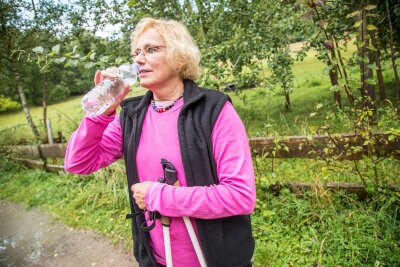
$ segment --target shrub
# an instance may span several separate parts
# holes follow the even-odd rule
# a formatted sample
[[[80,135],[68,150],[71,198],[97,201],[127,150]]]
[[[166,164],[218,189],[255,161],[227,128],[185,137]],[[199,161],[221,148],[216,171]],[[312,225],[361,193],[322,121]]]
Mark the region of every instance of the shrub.
[[[9,98],[2,95],[0,95],[0,112],[13,111],[17,110],[21,108],[21,105],[17,102]]]

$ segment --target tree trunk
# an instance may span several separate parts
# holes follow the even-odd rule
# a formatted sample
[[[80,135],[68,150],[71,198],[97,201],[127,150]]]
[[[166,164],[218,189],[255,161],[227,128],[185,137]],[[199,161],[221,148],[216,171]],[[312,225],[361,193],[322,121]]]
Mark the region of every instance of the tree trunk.
[[[364,8],[364,1],[362,1],[361,6],[361,18],[362,22],[360,26],[360,37],[361,43],[359,52],[361,60],[360,65],[361,83],[361,87],[362,105],[365,110],[371,110],[375,113],[376,112],[375,101],[375,91],[373,85],[368,82],[368,79],[372,79],[373,75],[372,74],[372,70],[367,66],[370,62],[371,52],[368,48],[370,41],[367,32],[367,26],[366,11]]]
[[[290,95],[289,91],[287,90],[285,90],[285,111],[288,112],[291,110]]]
[[[47,128],[47,112],[48,94],[48,76],[47,72],[44,72],[44,78],[43,97],[43,103],[42,101],[43,109],[43,119],[44,131],[46,135],[47,140],[50,141]]]
[[[380,100],[382,101],[386,99],[386,95],[385,90],[383,77],[381,63],[381,59],[380,50],[377,43],[375,34],[372,33],[371,36],[372,45],[376,48],[376,51],[374,53],[374,60],[376,64],[377,68],[376,73],[377,73],[378,83],[379,92],[380,96]]]
[[[390,13],[389,3],[388,0],[386,0],[386,9],[388,18],[389,26],[389,38],[391,54],[391,58],[392,66],[394,73],[395,79],[396,99],[396,101],[397,115],[400,116],[400,82],[399,75],[397,69],[395,51],[393,41],[393,30],[391,18]]]
[[[18,71],[16,61],[12,56],[11,61],[11,69],[14,76],[22,106],[28,123],[37,142],[40,143],[40,135],[32,119],[27,103],[24,91],[23,90],[21,82],[20,75]]]
[[[331,81],[332,86],[338,86],[338,79],[337,66],[335,66],[330,70],[329,74]],[[334,101],[339,108],[341,109],[342,107],[340,91],[336,90],[334,92]]]
[[[338,72],[337,65],[334,65],[327,55],[328,58],[327,63],[328,66],[332,66],[332,67],[329,72],[329,75],[331,83],[332,86],[335,87],[339,85],[338,80]],[[335,90],[333,93],[334,101],[337,106],[341,109],[342,108],[341,97],[340,92]]]
[[[337,41],[335,41],[336,49],[338,55],[338,59],[341,67],[342,68],[342,72],[344,76],[345,82],[344,87],[347,97],[352,108],[355,109],[354,98],[353,94],[350,89],[350,87],[348,81],[348,76],[343,60],[339,47],[339,45]]]
[[[321,30],[323,31],[326,38],[326,42],[325,45],[331,54],[332,60],[330,59],[329,55],[325,56],[327,57],[327,65],[332,67],[329,72],[332,87],[333,86],[337,86],[338,84],[338,73],[339,69],[337,64],[338,63],[333,61],[336,59],[335,50],[335,46],[333,42],[333,37],[331,41],[329,35],[324,27],[320,26]],[[342,107],[340,91],[335,90],[333,94],[334,94],[334,101],[336,104],[341,110]],[[321,21],[322,20],[320,15],[316,6],[313,7],[313,8],[317,16],[319,21]]]

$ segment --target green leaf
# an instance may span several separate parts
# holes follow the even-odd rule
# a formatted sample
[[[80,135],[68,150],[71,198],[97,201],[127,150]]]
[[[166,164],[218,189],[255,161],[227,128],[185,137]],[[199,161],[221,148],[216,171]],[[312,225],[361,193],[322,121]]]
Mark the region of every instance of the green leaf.
[[[64,67],[68,67],[70,64],[72,60],[71,61],[70,57],[64,65]]]
[[[362,23],[364,21],[361,20],[357,20],[359,21],[356,21],[352,27],[354,28],[358,28]]]
[[[363,8],[366,10],[372,10],[376,8],[378,6],[376,5],[368,5]]]
[[[377,51],[377,50],[373,45],[369,45],[366,47],[372,51]]]
[[[99,60],[102,62],[107,63],[108,62],[109,56],[102,56]]]
[[[377,80],[373,78],[369,78],[365,80],[366,83],[372,85],[376,85],[377,84]]]
[[[354,43],[360,47],[364,47],[365,46],[365,42],[363,41],[357,41]]]
[[[84,66],[87,70],[88,69],[94,66],[95,64],[92,62],[88,62],[84,64]]]
[[[74,67],[78,65],[79,63],[79,61],[74,59],[75,60],[71,60],[70,65],[74,66]]]
[[[137,4],[137,1],[135,0],[130,0],[127,4],[128,7],[131,7]]]
[[[334,85],[330,87],[329,90],[333,92],[337,92],[340,91],[341,87],[340,85]]]
[[[89,58],[92,60],[96,59],[95,58],[96,53],[94,52],[92,53],[91,53]]]
[[[56,44],[58,45],[52,47],[52,52],[55,52],[53,53],[58,54],[60,50],[60,44]]]
[[[120,65],[124,60],[123,58],[119,57],[115,59],[115,61],[116,65]]]
[[[58,64],[63,63],[66,59],[66,57],[62,57],[54,59],[54,63]]]
[[[358,10],[356,11],[355,11],[347,15],[346,18],[350,18],[361,14],[362,13]]]
[[[358,32],[353,32],[348,35],[352,38],[353,38],[360,35],[360,33]]]
[[[367,66],[369,69],[378,70],[378,68],[375,64],[375,63],[371,64],[368,64]]]
[[[44,52],[44,48],[40,46],[38,47],[36,47],[32,49],[34,51],[32,52],[39,53],[43,53]]]
[[[323,72],[326,73],[330,72],[334,67],[334,65],[330,65],[328,66],[325,68],[324,68]]]
[[[369,24],[368,23],[367,28],[369,31],[373,31],[377,30],[377,27],[371,24]]]

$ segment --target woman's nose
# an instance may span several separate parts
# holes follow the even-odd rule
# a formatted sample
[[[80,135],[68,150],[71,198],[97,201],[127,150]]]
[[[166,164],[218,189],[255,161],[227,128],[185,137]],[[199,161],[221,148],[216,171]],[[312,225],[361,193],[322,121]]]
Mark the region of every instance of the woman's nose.
[[[140,53],[135,57],[134,62],[140,64],[140,63],[144,63],[145,59],[144,55],[142,52]]]

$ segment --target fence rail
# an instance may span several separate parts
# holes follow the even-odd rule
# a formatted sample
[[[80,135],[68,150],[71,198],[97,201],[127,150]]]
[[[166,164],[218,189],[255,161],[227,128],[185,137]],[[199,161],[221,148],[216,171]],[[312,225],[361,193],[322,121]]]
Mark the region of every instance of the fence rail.
[[[314,136],[291,136],[279,138],[262,137],[256,138],[250,138],[249,143],[253,155],[262,156],[268,158],[298,158],[315,159],[334,158],[340,160],[359,160],[365,155],[371,156],[400,158],[400,138],[392,138],[391,142],[386,134],[379,133],[375,133],[367,139],[359,135],[349,134],[322,135]],[[47,159],[64,158],[66,149],[66,143],[59,144],[46,144],[35,146],[31,145],[19,146],[4,146],[0,148],[0,152],[13,153],[14,159],[19,161],[32,168],[40,168],[49,171],[57,172],[64,170],[63,166],[54,164],[49,164]],[[342,189],[348,192],[357,194],[361,198],[365,198],[367,194],[363,185],[344,183],[329,183],[323,187],[328,190]],[[279,182],[270,186],[269,190],[278,192],[283,188],[288,188],[296,193],[300,193],[305,190],[309,190],[315,187],[315,184],[298,182],[281,184]],[[391,185],[389,188],[397,190],[395,185]]]
[[[12,146],[1,146],[0,151],[3,153],[12,153],[13,159],[23,163],[27,166],[33,168],[37,168],[42,169],[53,172],[63,171],[64,169],[63,165],[51,164],[48,163],[48,159],[53,159],[64,158],[66,149],[66,143],[62,143],[60,144],[45,144],[34,146],[35,145]]]
[[[376,133],[367,139],[359,135],[351,134],[320,135],[314,136],[291,136],[279,138],[272,138],[266,137],[252,138],[249,140],[253,155],[263,156],[269,158],[298,158],[321,159],[329,157],[334,157],[338,160],[356,160],[361,159],[364,155],[381,157],[386,156],[391,156],[400,160],[400,139],[394,139],[388,142],[388,135],[380,133]]]
[[[260,137],[250,138],[249,143],[253,155],[262,156],[269,158],[297,158],[320,159],[334,156],[341,160],[355,160],[360,159],[365,155],[374,155],[379,157],[386,156],[390,156],[400,159],[400,139],[395,139],[389,142],[386,134],[378,133],[372,135],[368,140],[359,135],[349,134],[322,135],[310,136],[291,136],[275,138],[271,137]],[[13,152],[28,158],[64,158],[66,147],[65,143],[59,144],[45,144],[37,146],[32,145],[16,146],[4,146],[0,148],[3,151]]]

